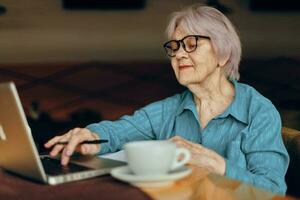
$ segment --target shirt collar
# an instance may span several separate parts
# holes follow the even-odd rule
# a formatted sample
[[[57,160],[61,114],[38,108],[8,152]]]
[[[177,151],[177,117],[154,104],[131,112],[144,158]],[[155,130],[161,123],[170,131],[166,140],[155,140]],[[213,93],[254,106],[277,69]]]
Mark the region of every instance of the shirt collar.
[[[235,89],[235,94],[234,98],[232,102],[226,110],[220,115],[215,118],[225,118],[229,115],[233,116],[236,119],[246,124],[248,124],[247,103],[243,97],[243,91],[241,85],[236,81],[232,81],[233,84]],[[185,109],[191,110],[197,117],[197,113],[192,93],[188,90],[185,90],[187,91],[183,92],[181,97],[182,99],[181,103],[178,107],[176,114],[176,116],[180,115]]]
[[[194,102],[192,93],[188,90],[187,90],[183,92],[181,98],[181,103],[178,107],[176,114],[176,116],[180,115],[185,109],[188,109],[194,112],[195,110],[196,112],[195,104]]]
[[[233,84],[235,89],[235,94],[234,98],[232,102],[226,110],[220,115],[216,118],[224,118],[228,116],[229,115],[233,116],[236,119],[246,124],[248,124],[248,117],[247,110],[248,112],[247,103],[245,100],[243,93],[244,93],[242,88],[240,84],[236,81],[232,81]]]

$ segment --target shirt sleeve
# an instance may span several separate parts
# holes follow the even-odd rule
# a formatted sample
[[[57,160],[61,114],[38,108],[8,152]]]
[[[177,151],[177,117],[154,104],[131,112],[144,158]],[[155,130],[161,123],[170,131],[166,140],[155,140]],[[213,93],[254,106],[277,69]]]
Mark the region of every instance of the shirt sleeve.
[[[249,124],[247,133],[243,137],[241,147],[245,155],[247,164],[247,168],[245,169],[236,165],[234,160],[225,159],[226,167],[225,175],[232,178],[240,180],[258,187],[266,189],[275,193],[285,194],[286,190],[285,176],[289,162],[289,157],[283,142],[281,132],[281,121],[280,116],[274,106],[272,107],[265,107],[256,113],[255,116]]]
[[[158,133],[162,122],[162,110],[163,105],[162,101],[159,101],[148,105],[136,111],[130,116],[126,115],[122,117],[116,121],[103,121],[99,123],[90,124],[86,128],[93,132],[97,134],[103,139],[107,139],[110,141],[107,143],[101,144],[101,149],[100,154],[117,151],[121,149],[126,142],[140,140],[150,140],[156,139]]]

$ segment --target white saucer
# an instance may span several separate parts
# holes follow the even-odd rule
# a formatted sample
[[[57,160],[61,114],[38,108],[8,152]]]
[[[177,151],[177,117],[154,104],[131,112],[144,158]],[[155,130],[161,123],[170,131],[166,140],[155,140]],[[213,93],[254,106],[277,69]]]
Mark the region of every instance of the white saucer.
[[[175,181],[188,175],[193,171],[189,168],[185,166],[170,172],[168,174],[162,175],[155,175],[157,176],[149,175],[140,176],[142,175],[136,175],[132,173],[128,166],[122,166],[120,167],[115,168],[111,171],[111,175],[115,178],[129,183],[136,186],[141,187],[157,187],[168,186],[174,183],[174,181]]]

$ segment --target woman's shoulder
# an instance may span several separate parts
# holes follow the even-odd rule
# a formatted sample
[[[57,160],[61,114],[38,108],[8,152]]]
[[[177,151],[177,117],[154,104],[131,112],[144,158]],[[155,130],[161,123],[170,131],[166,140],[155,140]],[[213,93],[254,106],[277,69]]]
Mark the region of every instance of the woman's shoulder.
[[[155,102],[151,103],[144,108],[149,109],[158,109],[162,111],[163,112],[168,112],[168,113],[172,112],[176,112],[178,108],[187,97],[188,99],[188,96],[190,92],[187,90],[184,91],[180,93],[178,93]]]
[[[188,90],[186,90],[180,93],[178,93],[164,99],[163,98],[164,103],[172,105],[177,106],[183,102],[190,94],[190,91]]]
[[[243,102],[247,104],[248,110],[248,117],[253,118],[258,116],[262,114],[278,115],[278,112],[276,108],[270,99],[269,99],[262,94],[253,87],[249,85],[242,83],[237,83],[238,94],[240,98]]]
[[[255,89],[249,85],[240,83],[239,86],[241,99],[247,102],[246,110],[246,114],[248,123],[247,129],[245,129],[245,133],[249,136],[258,135],[276,135],[280,134],[281,126],[281,119],[280,115],[278,111],[271,101]]]
[[[253,87],[247,84],[243,83],[238,83],[237,81],[236,85],[238,94],[243,100],[249,102],[247,103],[252,104],[260,106],[264,105],[265,106],[269,106],[273,107],[274,106],[270,99],[269,99],[266,97]]]

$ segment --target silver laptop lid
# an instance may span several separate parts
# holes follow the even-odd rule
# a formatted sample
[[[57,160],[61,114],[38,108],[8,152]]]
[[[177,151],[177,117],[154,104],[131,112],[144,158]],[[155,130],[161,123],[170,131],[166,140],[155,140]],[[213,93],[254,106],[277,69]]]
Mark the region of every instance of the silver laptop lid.
[[[21,104],[15,85],[12,81],[8,83],[1,83],[0,86],[0,166],[8,170],[26,177],[28,177],[39,181],[46,182],[46,176],[39,157],[31,132],[30,127],[29,127]]]

